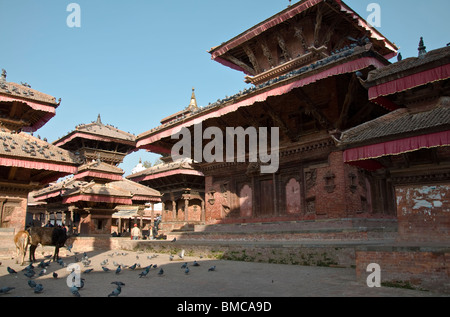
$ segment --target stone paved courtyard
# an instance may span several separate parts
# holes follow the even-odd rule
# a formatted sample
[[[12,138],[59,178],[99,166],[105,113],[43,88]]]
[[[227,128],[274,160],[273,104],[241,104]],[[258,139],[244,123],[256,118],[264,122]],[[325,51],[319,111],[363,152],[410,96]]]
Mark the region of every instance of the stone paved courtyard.
[[[173,297],[182,299],[193,297],[225,298],[230,297],[244,298],[251,297],[267,298],[274,297],[430,297],[447,295],[424,291],[390,287],[370,288],[356,281],[354,269],[346,268],[313,267],[305,266],[214,260],[196,257],[186,257],[182,259],[176,254],[171,261],[169,254],[157,254],[146,252],[136,252],[113,250],[102,252],[87,252],[91,264],[87,268],[80,262],[76,262],[81,268],[81,277],[85,279],[85,285],[79,292],[82,297],[106,297],[117,287],[110,282],[119,281],[125,283],[119,297]],[[31,279],[43,285],[44,291],[37,295],[28,285],[29,278],[25,276],[23,270],[25,266],[20,266],[12,259],[2,259],[0,267],[0,287],[16,287],[12,291],[0,297],[74,297],[67,286],[67,277],[72,272],[54,261],[47,267],[45,275],[37,276],[42,269],[37,266],[39,262],[34,263],[36,275]],[[69,265],[82,258],[82,253],[75,254],[66,251],[62,258],[65,264]],[[45,255],[50,255],[50,252],[44,252],[39,247],[36,255],[38,261],[43,260]],[[158,266],[150,269],[146,277],[138,276],[150,264]],[[106,265],[111,271],[103,272],[101,262],[108,260]],[[10,275],[7,271],[8,266],[16,270],[17,274]],[[181,267],[186,261],[190,270],[188,274]],[[114,273],[119,263],[123,270],[118,274]],[[128,268],[136,263],[141,265],[134,270]],[[161,276],[157,275],[162,267],[165,273]],[[94,269],[89,274],[83,273],[86,269]],[[207,270],[213,266],[217,266],[215,271]],[[59,275],[56,279],[52,276],[54,271]],[[198,262],[200,266],[193,266],[194,261]]]

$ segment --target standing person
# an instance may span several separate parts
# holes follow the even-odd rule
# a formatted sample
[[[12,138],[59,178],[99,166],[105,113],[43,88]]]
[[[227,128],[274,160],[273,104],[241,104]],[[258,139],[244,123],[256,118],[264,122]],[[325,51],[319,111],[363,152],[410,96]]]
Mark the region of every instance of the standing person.
[[[137,224],[134,224],[134,226],[132,230],[131,229],[131,234],[132,240],[138,240],[140,236],[140,230],[137,226]]]

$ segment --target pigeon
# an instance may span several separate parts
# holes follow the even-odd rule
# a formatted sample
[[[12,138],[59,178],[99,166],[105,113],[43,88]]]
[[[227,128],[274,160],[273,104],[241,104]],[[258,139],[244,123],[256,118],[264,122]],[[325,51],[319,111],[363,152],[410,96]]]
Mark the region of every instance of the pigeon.
[[[128,268],[132,269],[130,270],[135,270],[137,266],[137,263],[136,263]]]
[[[38,276],[42,276],[46,273],[46,269],[42,269],[38,275]]]
[[[172,255],[170,255],[169,258],[170,261],[173,261],[174,256]]]
[[[176,242],[176,238],[175,236],[171,242]]]
[[[34,267],[31,263],[26,267],[25,266],[24,270],[29,270],[34,269]]]
[[[109,294],[108,297],[113,297],[111,296],[118,297],[116,296],[120,295],[121,291],[121,287],[119,286]]]
[[[106,259],[100,263],[102,266],[106,265],[108,263],[108,259]]]
[[[189,274],[190,271],[188,266],[187,268],[186,266],[185,273],[185,274]]]
[[[139,274],[140,279],[141,278],[144,277],[149,273],[149,269],[145,269],[144,271]]]
[[[181,267],[182,268],[186,268],[188,264],[186,261]]]
[[[44,288],[43,289],[43,285],[41,284],[37,284],[34,289],[34,293],[42,293]]]
[[[215,271],[216,267],[217,266],[213,266],[209,268],[208,271]]]
[[[28,285],[32,288],[34,289],[36,286],[37,285],[35,281],[33,280],[28,280]]]
[[[196,261],[194,261],[193,266],[196,266],[197,267],[201,265]]]
[[[119,265],[116,270],[115,273],[115,274],[119,274],[120,273],[122,269],[121,270],[121,265]]]
[[[152,267],[156,269],[157,268],[157,264],[154,264]]]
[[[31,270],[29,271],[28,271],[25,273],[24,274],[26,277],[31,278],[35,275],[35,271]]]
[[[164,271],[162,267],[158,273],[159,276],[162,276],[164,273]]]
[[[71,292],[74,296],[79,297],[81,296],[79,292],[77,287],[76,286],[72,286],[70,289]]]
[[[72,251],[73,245],[71,245],[66,247],[69,252],[72,252],[71,249]]]
[[[6,294],[10,291],[16,288],[14,287],[2,287],[4,288],[0,288],[0,294]]]
[[[109,268],[102,266],[103,271],[105,272],[109,272],[111,270]]]
[[[8,266],[7,269],[8,273],[11,274],[17,274],[17,272],[13,269]]]
[[[52,276],[53,274],[53,278],[57,279],[58,278],[58,274],[55,272],[53,272]]]
[[[179,255],[179,256],[182,260],[184,258],[185,250],[183,249]]]
[[[86,274],[88,274],[94,270],[92,269],[88,269],[83,272]]]

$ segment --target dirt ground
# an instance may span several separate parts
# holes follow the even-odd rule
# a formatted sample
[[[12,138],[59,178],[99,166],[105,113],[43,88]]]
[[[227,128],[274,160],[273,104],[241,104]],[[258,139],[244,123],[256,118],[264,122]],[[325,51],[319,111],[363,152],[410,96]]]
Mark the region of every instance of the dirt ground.
[[[169,254],[157,254],[116,250],[86,253],[91,264],[85,266],[81,261],[83,253],[69,252],[63,248],[60,254],[65,266],[52,261],[42,276],[38,276],[42,269],[38,265],[41,260],[50,261],[44,257],[50,255],[53,249],[38,247],[36,254],[37,262],[34,263],[36,275],[32,278],[36,283],[44,285],[42,293],[36,293],[28,284],[29,278],[24,275],[24,269],[28,262],[23,266],[16,264],[14,259],[0,259],[0,287],[15,287],[9,293],[0,295],[1,298],[12,297],[76,297],[71,293],[67,281],[73,264],[78,264],[85,284],[79,291],[80,297],[107,297],[116,287],[112,282],[119,281],[125,284],[122,288],[119,297],[175,297],[179,298],[202,297],[267,297],[322,297],[326,296],[341,297],[426,297],[443,295],[429,292],[396,288],[370,288],[356,281],[355,271],[351,269],[299,266],[214,260],[195,257],[185,257],[182,260],[178,254],[171,259]],[[150,263],[152,267],[144,278],[139,276]],[[111,270],[105,273],[102,269],[102,263],[105,259],[109,262],[105,266]],[[10,275],[7,270],[8,265],[18,273]],[[182,266],[186,261],[190,270],[187,274]],[[117,265],[121,265],[122,271],[116,275]],[[138,264],[134,271],[130,267],[136,263]],[[217,267],[214,271],[208,271],[211,266]],[[157,274],[163,267],[164,275]],[[83,273],[88,269],[92,269],[91,273]],[[52,277],[55,271],[59,277]],[[193,265],[194,261],[198,262],[198,266]]]

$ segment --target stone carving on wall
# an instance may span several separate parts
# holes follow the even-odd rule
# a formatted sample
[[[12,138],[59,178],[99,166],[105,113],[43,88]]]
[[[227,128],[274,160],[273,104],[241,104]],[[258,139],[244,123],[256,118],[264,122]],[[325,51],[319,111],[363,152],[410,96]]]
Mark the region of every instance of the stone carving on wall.
[[[308,190],[314,187],[316,184],[317,171],[316,169],[312,169],[305,172],[306,189]]]
[[[325,187],[324,185],[325,190],[329,193],[333,193],[336,187],[334,180],[335,180],[335,174],[330,171],[328,171],[324,177],[325,183]]]

